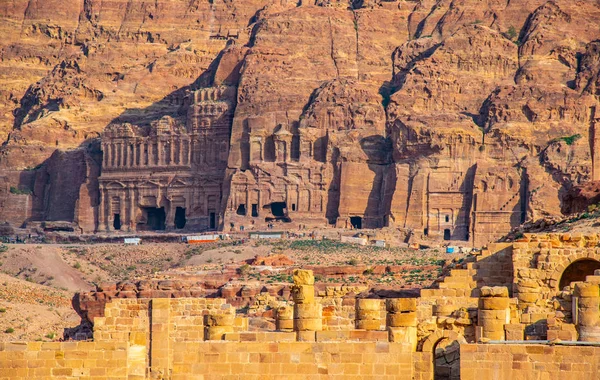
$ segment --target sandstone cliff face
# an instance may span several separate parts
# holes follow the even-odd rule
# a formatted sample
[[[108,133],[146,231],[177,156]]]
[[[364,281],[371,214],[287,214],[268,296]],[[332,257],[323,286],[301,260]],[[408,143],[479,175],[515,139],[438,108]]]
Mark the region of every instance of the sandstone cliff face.
[[[413,229],[418,235],[483,243],[497,237],[527,219],[560,214],[565,195],[572,187],[600,177],[600,156],[598,126],[600,5],[594,2],[541,1],[513,2],[459,0],[387,1],[271,1],[155,2],[84,0],[50,6],[33,1],[1,4],[0,30],[8,37],[0,43],[3,66],[0,131],[6,140],[0,161],[7,189],[11,185],[34,190],[32,195],[4,192],[5,196],[27,200],[38,209],[55,195],[42,195],[37,185],[48,171],[60,170],[47,161],[55,150],[83,149],[109,125],[129,123],[152,132],[157,120],[168,116],[187,126],[192,141],[198,124],[201,138],[220,148],[226,167],[205,189],[201,179],[177,180],[176,170],[165,177],[165,213],[176,203],[192,218],[207,219],[196,226],[260,224],[276,220],[303,224],[372,227],[391,225]],[[108,216],[114,215],[93,190],[95,171],[87,169],[87,179],[73,180],[80,197],[96,211],[64,218],[97,226],[98,206]],[[187,162],[194,167],[194,144],[160,136],[157,147],[173,157],[166,166]],[[234,105],[230,121],[209,116],[215,100],[201,98],[213,93],[221,100]],[[134,167],[146,164],[154,152],[134,149],[114,157]],[[19,216],[10,210],[0,217],[14,223],[47,218],[30,207]],[[187,186],[185,200],[167,194],[172,186]],[[133,199],[151,196],[132,182]],[[210,124],[223,128],[229,122],[229,129],[216,134],[204,128]],[[206,163],[206,155],[198,150],[199,163]],[[122,136],[119,144],[129,144],[130,137]],[[136,211],[128,212],[134,226]],[[109,181],[120,181],[116,171]]]

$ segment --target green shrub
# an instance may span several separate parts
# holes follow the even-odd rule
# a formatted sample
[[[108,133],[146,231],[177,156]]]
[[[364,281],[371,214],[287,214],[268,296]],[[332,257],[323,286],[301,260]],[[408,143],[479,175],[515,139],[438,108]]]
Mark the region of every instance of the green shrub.
[[[0,313],[5,313],[6,312],[6,308],[0,308]]]
[[[12,328],[7,328],[5,331],[5,333],[13,333],[15,330]]]
[[[511,40],[514,40],[517,36],[518,35],[516,30],[514,26],[511,25],[505,34],[506,37]]]
[[[81,267],[81,264],[79,262],[75,262],[77,263],[73,264],[73,268],[78,269],[82,268]]]
[[[33,192],[29,189],[19,189],[18,187],[12,186],[10,188],[10,193],[20,195],[29,195]]]
[[[561,141],[565,142],[566,144],[570,146],[570,145],[574,144],[574,142],[578,140],[582,137],[581,134],[575,134],[575,135],[559,137],[554,139],[549,142],[552,143],[553,143]]]
[[[249,264],[245,264],[237,268],[237,273],[241,275],[245,275],[249,273],[251,268]]]

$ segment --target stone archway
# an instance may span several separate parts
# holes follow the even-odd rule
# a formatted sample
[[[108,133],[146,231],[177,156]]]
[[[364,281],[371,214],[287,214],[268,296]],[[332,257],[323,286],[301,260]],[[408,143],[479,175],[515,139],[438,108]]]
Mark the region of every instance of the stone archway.
[[[562,279],[563,275],[568,268],[574,264],[580,261],[592,261],[600,263],[600,256],[592,252],[586,251],[582,251],[565,259],[563,262],[558,265],[552,273],[549,280],[548,285],[555,290],[559,291],[564,287],[561,287]],[[594,271],[592,269],[591,273],[587,273],[586,275],[593,275]],[[579,266],[574,266],[575,269]],[[583,280],[586,278],[583,276]]]
[[[594,271],[600,268],[600,261],[589,258],[581,259],[573,262],[568,266],[566,267],[561,276],[559,283],[559,289],[563,289],[564,287],[569,286],[572,282],[579,281],[585,281],[586,276],[590,275],[594,275]]]
[[[461,335],[456,332],[448,330],[438,330],[427,337],[422,347],[422,352],[432,352],[433,356],[433,364],[434,380],[460,380],[460,344],[467,344],[466,339]]]

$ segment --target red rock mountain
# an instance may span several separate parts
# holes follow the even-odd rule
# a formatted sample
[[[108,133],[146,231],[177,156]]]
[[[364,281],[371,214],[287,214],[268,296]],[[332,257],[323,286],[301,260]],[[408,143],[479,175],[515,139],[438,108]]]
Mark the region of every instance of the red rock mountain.
[[[16,0],[0,2],[0,138],[5,141],[0,153],[0,221],[19,227],[59,221],[79,232],[158,230],[200,231],[244,226],[260,229],[277,222],[290,229],[298,225],[375,228],[387,226],[405,227],[424,237],[470,241],[478,245],[497,238],[524,221],[561,213],[569,192],[583,184],[600,179],[600,1],[512,1],[438,0],[409,1],[387,0],[178,0],[172,1],[110,0]]]

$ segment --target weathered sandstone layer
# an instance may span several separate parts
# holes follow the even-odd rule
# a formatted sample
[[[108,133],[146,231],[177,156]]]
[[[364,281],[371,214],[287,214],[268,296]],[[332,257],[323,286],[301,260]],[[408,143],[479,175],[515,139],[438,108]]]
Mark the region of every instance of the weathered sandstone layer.
[[[524,221],[562,214],[573,188],[600,178],[599,122],[600,73],[600,6],[597,2],[537,1],[520,2],[430,1],[269,1],[157,2],[80,0],[53,4],[19,1],[0,5],[2,79],[0,132],[5,140],[1,157],[0,219],[18,227],[34,221],[66,221],[82,232],[158,229],[196,231],[245,227],[262,228],[270,224],[371,228],[393,226],[410,229],[423,238],[472,241],[476,246],[499,237]]]

